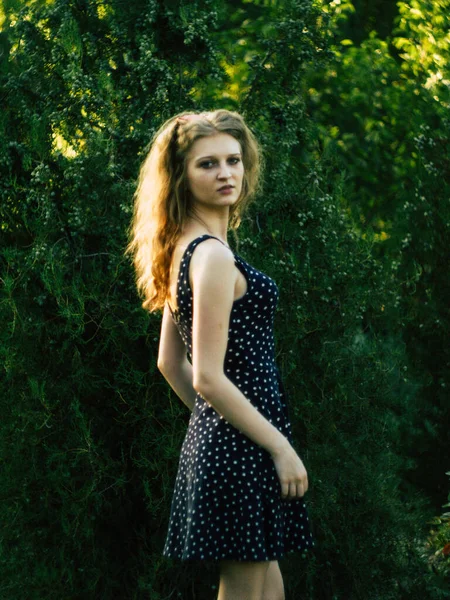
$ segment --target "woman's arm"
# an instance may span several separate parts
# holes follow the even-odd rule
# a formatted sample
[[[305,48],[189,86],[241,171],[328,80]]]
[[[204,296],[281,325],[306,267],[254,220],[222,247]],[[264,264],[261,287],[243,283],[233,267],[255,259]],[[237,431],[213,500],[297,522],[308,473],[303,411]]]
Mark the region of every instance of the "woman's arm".
[[[217,240],[210,239],[204,241],[196,248],[191,257],[190,267],[192,275],[193,301],[193,351],[192,355],[193,377],[193,387],[224,419],[270,453],[274,455],[290,446],[288,439],[268,420],[258,410],[226,375],[224,371],[225,356],[228,344],[229,322],[234,298],[235,264],[233,253]]]
[[[190,410],[192,413],[195,403],[195,397],[197,393],[193,386],[193,369],[187,358],[174,367],[158,367],[164,377],[177,395]]]
[[[290,445],[286,437],[259,412],[248,400],[240,390],[225,374],[210,382],[197,385],[197,389],[203,398],[228,422],[257,444],[264,448],[274,457]]]

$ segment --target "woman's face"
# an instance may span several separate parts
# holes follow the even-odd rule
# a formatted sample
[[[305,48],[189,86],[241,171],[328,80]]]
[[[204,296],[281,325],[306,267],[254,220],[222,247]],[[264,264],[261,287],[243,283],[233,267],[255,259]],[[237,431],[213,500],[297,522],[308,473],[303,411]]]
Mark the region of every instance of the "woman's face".
[[[232,136],[226,133],[219,133],[214,135],[197,139],[192,146],[186,158],[187,162],[187,184],[196,202],[210,206],[230,205],[236,202],[241,194],[244,171],[242,160],[240,143]],[[225,185],[232,186],[230,191],[225,193],[218,190]]]

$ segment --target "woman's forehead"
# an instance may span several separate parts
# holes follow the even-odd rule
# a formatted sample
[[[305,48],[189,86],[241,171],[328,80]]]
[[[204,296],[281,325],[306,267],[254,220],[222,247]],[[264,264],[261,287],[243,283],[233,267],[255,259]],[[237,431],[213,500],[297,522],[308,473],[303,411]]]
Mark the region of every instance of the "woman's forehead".
[[[189,153],[189,158],[195,160],[204,156],[221,155],[227,155],[233,153],[240,153],[241,149],[239,141],[229,134],[225,133],[219,133],[212,136],[207,136],[197,139],[192,146]]]

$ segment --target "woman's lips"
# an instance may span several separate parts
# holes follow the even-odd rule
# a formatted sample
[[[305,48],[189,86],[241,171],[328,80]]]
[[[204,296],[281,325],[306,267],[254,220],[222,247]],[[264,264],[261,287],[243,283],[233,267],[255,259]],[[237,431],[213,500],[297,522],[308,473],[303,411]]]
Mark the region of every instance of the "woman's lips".
[[[226,187],[219,188],[218,192],[219,191],[221,193],[231,193],[234,188],[234,186],[224,186]]]

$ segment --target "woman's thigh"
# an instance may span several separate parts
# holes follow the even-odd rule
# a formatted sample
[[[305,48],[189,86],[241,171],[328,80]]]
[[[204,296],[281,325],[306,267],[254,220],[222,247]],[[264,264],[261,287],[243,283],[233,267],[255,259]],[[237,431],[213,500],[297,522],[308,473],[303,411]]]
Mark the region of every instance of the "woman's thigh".
[[[239,598],[244,598],[250,600],[261,600],[263,593],[266,574],[271,561],[259,562],[249,562],[226,560],[220,562],[220,580],[218,600],[233,600]]]
[[[277,560],[270,562],[269,568],[267,569],[264,584],[264,588],[262,598],[262,600],[284,600],[285,596],[283,580],[280,568]]]

